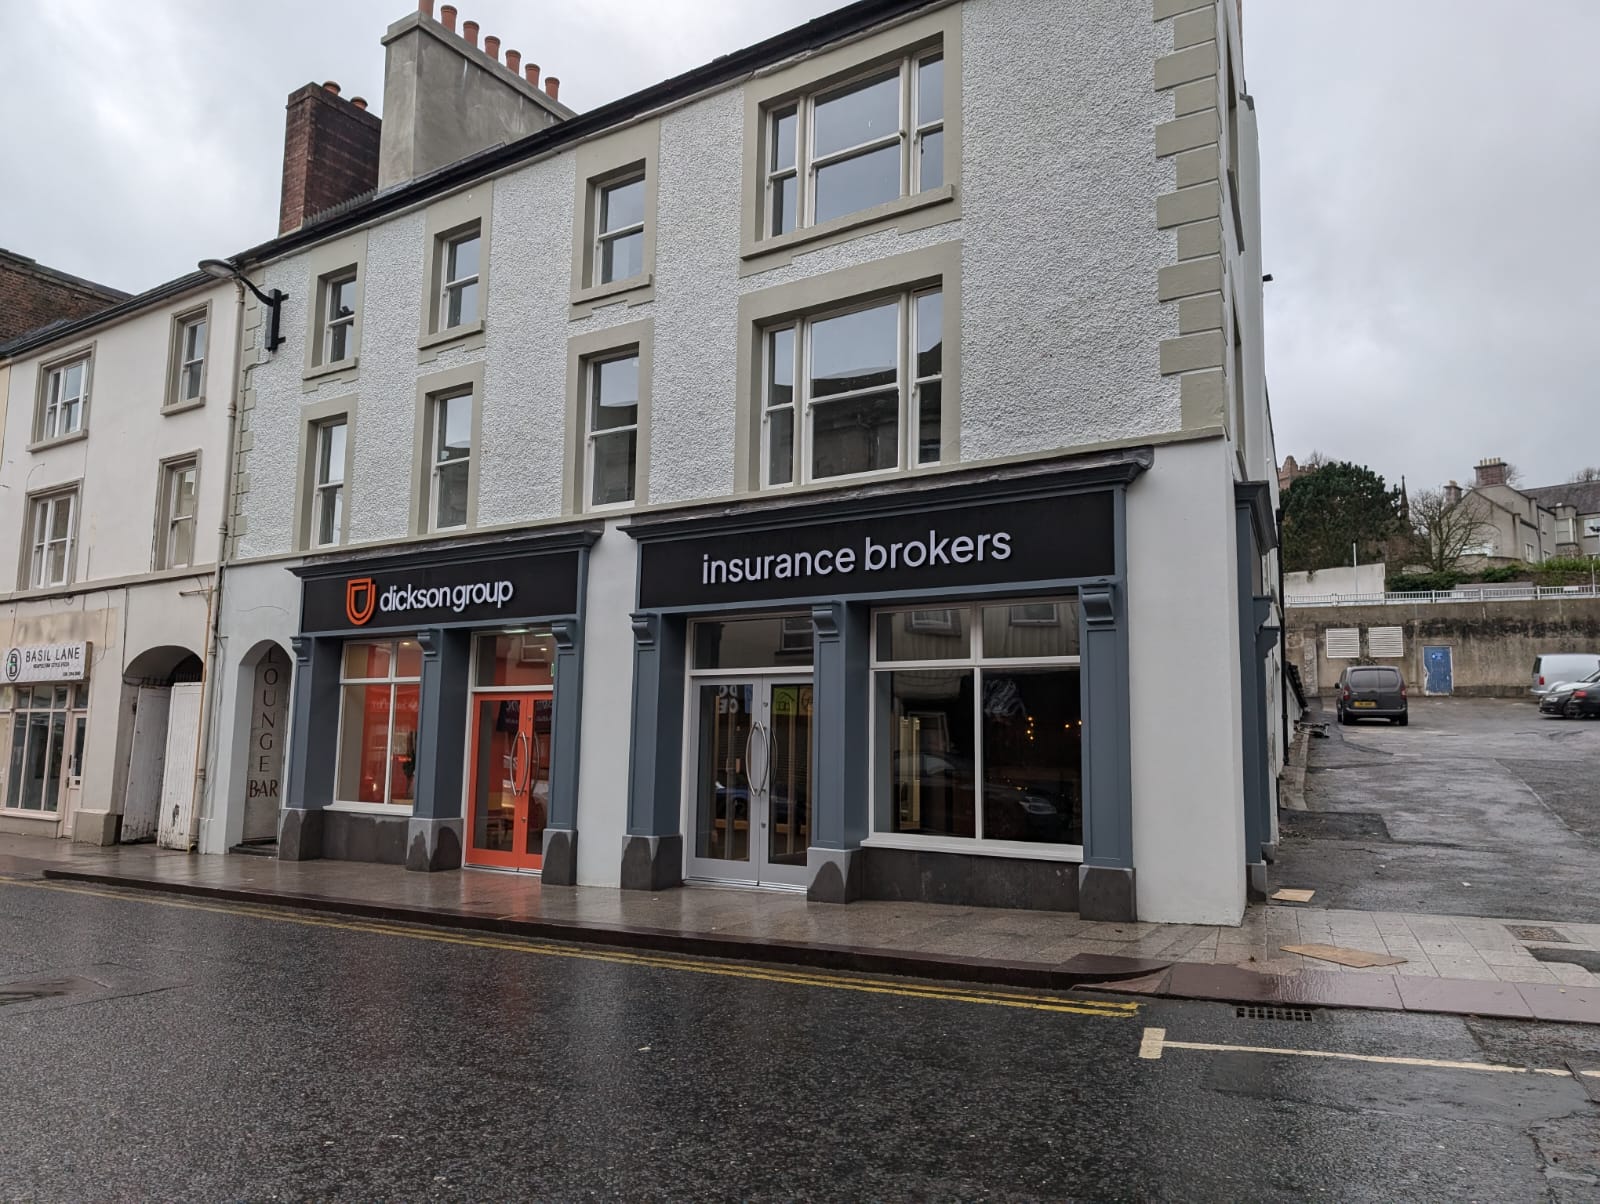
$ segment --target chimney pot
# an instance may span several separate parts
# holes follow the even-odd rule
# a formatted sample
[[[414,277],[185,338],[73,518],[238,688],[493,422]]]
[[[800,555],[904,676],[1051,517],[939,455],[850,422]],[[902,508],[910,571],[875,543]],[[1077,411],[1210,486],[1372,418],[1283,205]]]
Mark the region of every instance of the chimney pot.
[[[550,99],[557,100],[558,96],[560,81],[557,77],[547,77],[545,81],[545,90]]]
[[[325,81],[323,85],[324,89],[336,96],[340,94],[340,86],[336,81]]]
[[[483,47],[484,51],[491,59],[498,60],[501,41],[497,36],[491,35],[486,35],[483,40]]]
[[[456,29],[457,8],[453,5],[445,4],[439,9],[441,22],[446,30],[453,33]]]
[[[352,98],[351,102],[355,107],[364,111],[368,108],[368,102],[363,98],[358,96]]]
[[[540,65],[530,62],[525,65],[524,70],[525,78],[530,85],[537,88],[540,82]]]
[[[434,16],[434,0],[418,0],[418,10],[421,15],[432,20]]]
[[[471,20],[463,21],[462,28],[462,37],[471,45],[476,47],[480,26],[478,22]]]
[[[508,69],[514,74],[520,72],[520,64],[521,56],[520,52],[514,49],[509,49],[505,52],[504,61]]]

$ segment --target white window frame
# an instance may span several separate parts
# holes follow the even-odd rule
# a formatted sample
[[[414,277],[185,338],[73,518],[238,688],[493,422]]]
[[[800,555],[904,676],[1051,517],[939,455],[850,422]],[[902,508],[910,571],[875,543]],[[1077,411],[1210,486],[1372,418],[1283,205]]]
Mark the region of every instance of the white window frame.
[[[584,451],[583,510],[590,512],[603,512],[627,509],[637,505],[640,416],[642,400],[637,394],[643,392],[641,347],[633,346],[591,356],[584,361],[583,399]],[[595,448],[599,440],[630,434],[635,439],[635,473],[630,485],[630,497],[622,502],[600,503],[594,502],[595,474]],[[629,359],[636,360],[636,378],[642,382],[636,392],[634,422],[630,425],[597,430],[595,423],[599,402],[600,366]]]
[[[471,317],[453,324],[449,321],[451,294],[458,293],[468,285],[480,285],[482,258],[485,250],[481,233],[481,225],[475,224],[470,227],[442,237],[442,252],[440,261],[439,332],[470,327],[482,318],[483,304],[482,289],[479,289],[476,312]],[[451,277],[456,249],[467,241],[478,242],[479,271],[469,275]]]
[[[327,367],[350,362],[355,357],[355,325],[358,302],[356,298],[357,271],[352,269],[329,275],[323,279],[322,311],[325,316],[321,349],[321,365]],[[351,288],[352,307],[349,315],[337,316],[334,306],[336,290],[347,285]],[[336,359],[332,355],[334,334],[341,328],[345,333],[345,355]]]
[[[591,287],[618,285],[642,275],[645,270],[644,236],[646,227],[648,195],[645,169],[638,170],[594,184],[594,225],[595,235],[592,251],[592,279],[588,282]],[[640,221],[612,230],[606,228],[607,194],[614,190],[630,186],[638,183],[644,196],[643,215]],[[606,245],[634,235],[640,238],[640,271],[625,277],[603,278]]]
[[[474,459],[477,451],[472,435],[475,422],[476,390],[470,386],[441,390],[429,399],[428,462],[426,512],[426,531],[439,533],[466,530],[471,524],[472,511],[471,498]],[[465,469],[467,477],[467,496],[462,523],[445,526],[438,523],[438,504],[440,496],[440,475],[442,469],[459,465]],[[469,440],[465,457],[450,459],[443,456],[443,439],[447,428],[443,418],[448,403],[465,399],[468,409]]]
[[[927,137],[944,132],[943,105],[938,117],[919,122],[918,68],[925,63],[944,62],[943,46],[930,46],[903,54],[897,62],[881,63],[792,99],[772,105],[763,115],[763,210],[760,229],[764,238],[780,237],[815,225],[816,173],[823,168],[896,145],[900,148],[900,189],[897,198],[885,198],[885,203],[925,191],[921,176],[921,146]],[[897,130],[818,157],[815,151],[815,111],[818,106],[859,87],[898,76],[900,88]],[[795,179],[794,222],[786,231],[773,227],[774,201],[784,181]],[[794,163],[776,163],[778,123],[791,115],[796,120]],[[939,187],[950,174],[942,165],[940,182],[929,187]],[[842,213],[829,220],[847,220],[851,215]]]
[[[343,544],[344,512],[346,501],[346,460],[350,435],[350,424],[347,415],[339,415],[315,423],[312,444],[312,480],[311,523],[308,534],[308,543],[315,549]],[[318,538],[325,509],[334,504],[333,538],[327,542]],[[343,428],[346,449],[336,458],[330,455],[329,441],[334,427]],[[331,471],[336,463],[337,481],[325,474],[325,468]]]
[[[405,637],[390,638],[352,639],[341,645],[339,655],[339,705],[337,738],[334,762],[334,798],[331,806],[341,810],[383,814],[407,814],[413,810],[415,804],[393,803],[388,763],[394,756],[395,717],[397,713],[396,690],[398,686],[416,684],[420,687],[421,675],[415,676],[398,676],[399,646]],[[359,800],[346,800],[338,798],[338,790],[342,775],[343,740],[345,728],[345,687],[350,685],[369,686],[386,684],[390,694],[384,780],[385,800],[381,803],[370,803]],[[345,649],[352,644],[388,644],[390,651],[389,658],[390,674],[385,677],[345,677]],[[419,705],[418,724],[415,736],[418,748],[422,740],[422,719]]]
[[[41,807],[37,809],[14,805],[11,800],[14,791],[20,800],[23,779],[13,779],[4,783],[4,795],[0,797],[0,812],[24,817],[60,819],[65,810],[69,791],[80,785],[82,775],[81,752],[86,736],[88,699],[87,682],[43,682],[5,688],[5,701],[0,707],[13,751],[16,745],[16,718],[33,714],[64,715],[63,748],[59,752],[60,775],[55,798],[47,798],[41,793]],[[49,763],[55,738],[54,725],[47,720],[45,728],[45,763]],[[26,761],[26,748],[32,733],[31,723],[24,718],[24,765]],[[54,692],[64,685],[67,691],[66,702],[58,705]],[[33,700],[47,691],[48,705],[38,707]],[[28,703],[18,706],[18,691],[28,690]]]
[[[199,459],[196,454],[166,461],[162,464],[159,488],[159,524],[157,540],[155,569],[160,570],[193,567],[198,550],[199,474]],[[181,474],[192,472],[194,480],[194,514],[180,515],[174,512],[179,493],[177,487]],[[186,521],[192,528],[190,558],[180,564],[173,560],[174,537],[179,526]]]
[[[87,413],[90,388],[91,354],[85,353],[50,365],[47,369],[44,390],[40,400],[36,441],[45,443],[81,434],[87,429]],[[77,424],[68,430],[60,429],[60,415],[66,404],[65,394],[58,396],[58,387],[64,390],[67,373],[75,367],[81,367],[80,391],[73,399]]]
[[[873,846],[1012,856],[1041,860],[1077,862],[1084,857],[1084,845],[999,840],[983,837],[985,754],[983,744],[983,673],[1068,667],[1082,673],[1081,613],[1078,595],[1069,592],[1044,598],[982,597],[920,607],[896,604],[873,607],[870,617],[869,692],[869,834],[863,844]],[[973,706],[975,809],[973,837],[894,832],[880,826],[879,763],[888,750],[879,747],[877,713],[879,705],[878,673],[915,670],[970,670],[974,673]],[[1079,655],[1048,657],[996,657],[983,655],[983,610],[987,607],[1035,606],[1046,603],[1065,604],[1079,617]],[[880,660],[878,644],[878,615],[913,609],[933,611],[963,609],[970,611],[967,657],[931,660]],[[1086,783],[1088,748],[1084,741],[1080,770]],[[1084,826],[1088,825],[1089,803],[1086,795],[1081,800]],[[1079,721],[1086,725],[1092,717],[1085,711]]]
[[[176,378],[174,382],[172,404],[178,406],[203,401],[205,396],[205,367],[209,341],[209,312],[203,310],[180,318],[178,322],[176,356]],[[203,330],[203,341],[196,355],[191,355],[190,343],[192,334],[198,328]],[[186,393],[186,384],[191,368],[195,369],[195,393]]]
[[[74,486],[30,496],[27,512],[26,546],[27,556],[25,571],[26,588],[33,589],[59,588],[72,584],[75,578],[75,559],[77,539],[79,488]],[[63,578],[58,581],[43,580],[52,545],[63,545]],[[64,502],[68,508],[67,535],[59,540],[49,536],[57,510]]]
[[[882,476],[937,465],[940,459],[920,460],[921,391],[930,384],[943,385],[948,348],[941,347],[941,366],[938,374],[917,375],[917,299],[944,291],[941,283],[904,289],[896,293],[803,314],[789,320],[771,323],[761,328],[760,363],[760,483],[763,490],[787,489],[799,484],[841,482]],[[814,477],[812,415],[816,405],[831,405],[887,391],[885,386],[831,395],[818,402],[811,397],[812,331],[817,322],[881,307],[892,300],[898,307],[895,389],[899,400],[897,462],[891,467],[855,473]],[[793,332],[794,357],[791,401],[772,405],[773,336],[786,330]],[[772,483],[772,416],[785,409],[792,413],[791,453],[795,460],[788,482]],[[941,427],[941,445],[946,436]]]

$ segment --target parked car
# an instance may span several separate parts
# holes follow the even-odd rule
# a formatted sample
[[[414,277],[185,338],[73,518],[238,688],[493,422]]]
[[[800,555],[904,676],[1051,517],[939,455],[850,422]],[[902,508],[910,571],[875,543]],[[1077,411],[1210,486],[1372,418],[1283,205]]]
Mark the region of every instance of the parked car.
[[[1600,654],[1584,653],[1561,653],[1557,654],[1544,654],[1536,657],[1532,672],[1532,694],[1540,698],[1551,689],[1559,685],[1582,681],[1600,671]]]
[[[1408,702],[1406,686],[1399,670],[1391,666],[1356,666],[1344,669],[1338,681],[1337,717],[1340,724],[1349,725],[1362,718],[1383,718],[1402,726],[1408,725]]]
[[[1580,682],[1564,683],[1549,689],[1540,699],[1539,708],[1541,713],[1561,718],[1600,717],[1600,671]]]

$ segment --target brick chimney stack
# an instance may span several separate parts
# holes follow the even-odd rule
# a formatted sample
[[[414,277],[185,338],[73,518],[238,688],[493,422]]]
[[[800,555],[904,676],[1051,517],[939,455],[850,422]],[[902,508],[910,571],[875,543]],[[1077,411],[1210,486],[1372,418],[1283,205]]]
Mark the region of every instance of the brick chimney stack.
[[[1503,459],[1496,457],[1485,459],[1479,462],[1475,469],[1477,488],[1507,484],[1508,466]]]
[[[381,128],[381,119],[366,110],[366,102],[360,98],[353,101],[340,98],[338,84],[332,81],[322,84],[310,83],[290,94],[287,100],[279,234],[298,229],[314,216],[372,190],[377,185]]]

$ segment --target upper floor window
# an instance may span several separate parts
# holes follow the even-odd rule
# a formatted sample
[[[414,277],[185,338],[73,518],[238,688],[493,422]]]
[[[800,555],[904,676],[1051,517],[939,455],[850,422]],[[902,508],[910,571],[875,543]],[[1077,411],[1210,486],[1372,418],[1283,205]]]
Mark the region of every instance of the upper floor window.
[[[480,239],[479,229],[475,226],[468,231],[445,240],[440,303],[441,330],[467,325],[479,319]]]
[[[322,335],[322,364],[328,365],[340,363],[354,356],[354,337],[357,281],[355,272],[351,271],[326,278],[323,282],[324,297],[323,302],[324,323]]]
[[[42,442],[77,434],[85,428],[90,366],[90,356],[85,355],[47,368],[35,423],[35,439]]]
[[[348,422],[347,418],[337,418],[318,424],[314,431],[315,474],[313,483],[312,546],[320,547],[334,545],[342,541]]]
[[[472,449],[473,395],[471,390],[434,397],[430,407],[430,429],[428,433],[430,454],[427,484],[426,512],[429,530],[440,531],[466,527],[468,520]]]
[[[168,401],[168,405],[182,405],[203,400],[208,336],[208,313],[203,310],[178,318],[175,329],[175,350],[173,358],[173,378]]]
[[[770,486],[879,472],[939,461],[942,444],[942,291],[937,288],[913,291],[844,311],[807,317],[766,329],[764,338],[763,439],[764,483]]]
[[[938,187],[944,182],[943,143],[943,57],[937,50],[914,55],[851,82],[773,108],[766,114],[766,235],[773,236],[840,218],[909,195]]]
[[[606,284],[630,279],[644,273],[645,179],[642,173],[597,188],[594,260],[595,284]]]
[[[190,566],[194,562],[198,469],[197,459],[191,457],[163,465],[160,493],[160,523],[156,552],[156,569],[166,569]]]
[[[635,500],[639,425],[640,388],[639,351],[635,349],[622,355],[593,359],[587,362],[587,376],[585,425],[587,433],[586,472],[589,483],[587,506],[598,507],[627,504]]]
[[[67,585],[72,580],[77,511],[78,492],[76,487],[30,498],[27,535],[28,557],[23,588],[44,588]]]

